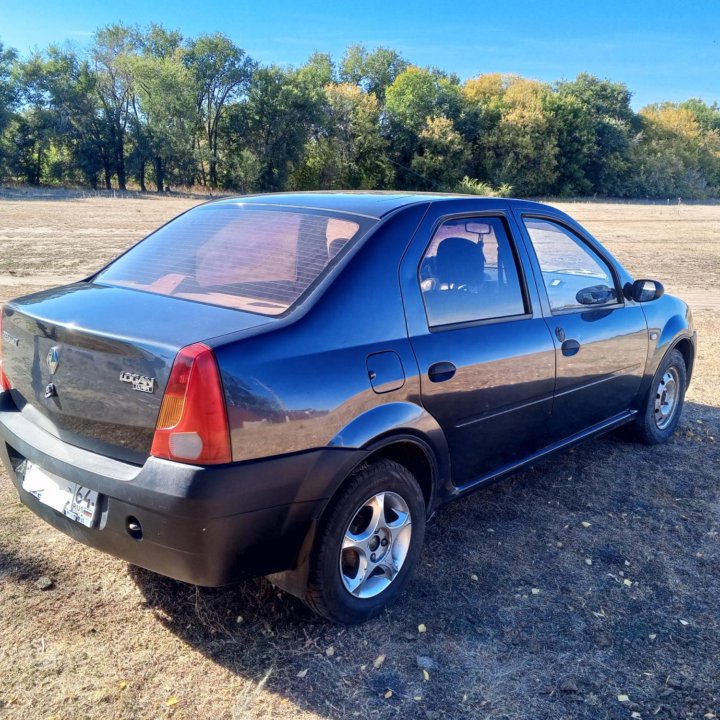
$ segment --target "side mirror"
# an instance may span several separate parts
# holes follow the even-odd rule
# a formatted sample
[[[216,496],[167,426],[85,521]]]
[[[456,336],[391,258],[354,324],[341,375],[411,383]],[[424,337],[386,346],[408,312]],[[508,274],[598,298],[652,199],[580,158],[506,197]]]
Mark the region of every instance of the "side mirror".
[[[624,293],[628,298],[640,303],[655,300],[661,297],[665,292],[664,287],[659,281],[647,279],[640,279],[631,284],[627,283],[624,288]]]
[[[586,305],[601,305],[606,304],[615,300],[616,296],[615,290],[605,285],[597,285],[583,288],[577,292],[576,299],[579,304]]]

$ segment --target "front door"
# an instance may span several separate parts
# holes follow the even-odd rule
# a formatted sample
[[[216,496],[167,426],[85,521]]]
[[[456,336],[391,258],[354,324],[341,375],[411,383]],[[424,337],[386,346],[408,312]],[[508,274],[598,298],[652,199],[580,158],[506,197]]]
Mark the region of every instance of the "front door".
[[[590,242],[578,232],[553,217],[525,216],[521,220],[534,250],[537,276],[541,277],[546,294],[547,321],[556,346],[557,376],[553,409],[553,441],[561,440],[573,434],[626,413],[636,396],[644,371],[648,348],[647,328],[644,314],[640,306],[624,299],[617,274],[612,266]]]
[[[513,241],[514,222],[505,201],[477,200],[477,212],[468,215],[466,200],[461,206],[467,212],[453,215],[454,202],[432,205],[402,262],[401,279],[410,339],[419,364],[423,405],[436,419],[446,433],[451,455],[452,481],[455,486],[468,486],[546,446],[555,377],[555,354],[553,340],[542,316],[536,288],[527,282],[522,262],[528,262],[526,249]]]

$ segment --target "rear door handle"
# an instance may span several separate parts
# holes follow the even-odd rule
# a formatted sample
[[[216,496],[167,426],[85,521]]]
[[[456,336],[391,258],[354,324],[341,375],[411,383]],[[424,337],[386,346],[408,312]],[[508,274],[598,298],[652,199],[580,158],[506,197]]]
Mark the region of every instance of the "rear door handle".
[[[578,353],[581,347],[578,341],[573,339],[569,339],[562,342],[561,348],[563,355],[568,356],[572,356]]]
[[[457,368],[452,362],[439,362],[432,364],[428,370],[428,376],[431,382],[443,382],[453,377]]]

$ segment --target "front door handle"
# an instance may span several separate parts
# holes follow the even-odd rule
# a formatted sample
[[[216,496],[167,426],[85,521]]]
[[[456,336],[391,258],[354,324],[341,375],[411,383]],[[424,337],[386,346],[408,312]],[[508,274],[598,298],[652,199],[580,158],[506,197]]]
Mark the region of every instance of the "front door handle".
[[[573,339],[569,339],[562,342],[561,348],[563,355],[568,356],[573,356],[579,352],[581,346],[578,341]]]
[[[431,382],[443,382],[453,377],[457,368],[452,362],[439,362],[432,364],[428,370],[428,376]]]

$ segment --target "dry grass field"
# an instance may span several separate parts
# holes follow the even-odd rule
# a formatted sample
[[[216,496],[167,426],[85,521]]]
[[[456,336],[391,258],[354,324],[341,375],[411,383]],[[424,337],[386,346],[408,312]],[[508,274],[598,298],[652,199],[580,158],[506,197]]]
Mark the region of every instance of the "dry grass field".
[[[21,506],[6,474],[0,470],[0,720],[22,718],[92,719],[387,718],[643,718],[716,718],[720,708],[720,206],[576,203],[561,205],[607,245],[636,276],[656,277],[691,303],[700,335],[699,355],[682,422],[670,444],[652,449],[613,437],[600,438],[536,466],[442,510],[428,528],[425,551],[408,592],[380,618],[360,627],[345,630],[317,620],[298,602],[257,578],[233,588],[206,590],[161,578],[79,545],[44,524]],[[199,202],[199,198],[87,197],[70,193],[42,197],[0,191],[0,301],[82,277],[170,217]],[[54,586],[42,591],[36,583],[44,575]]]

